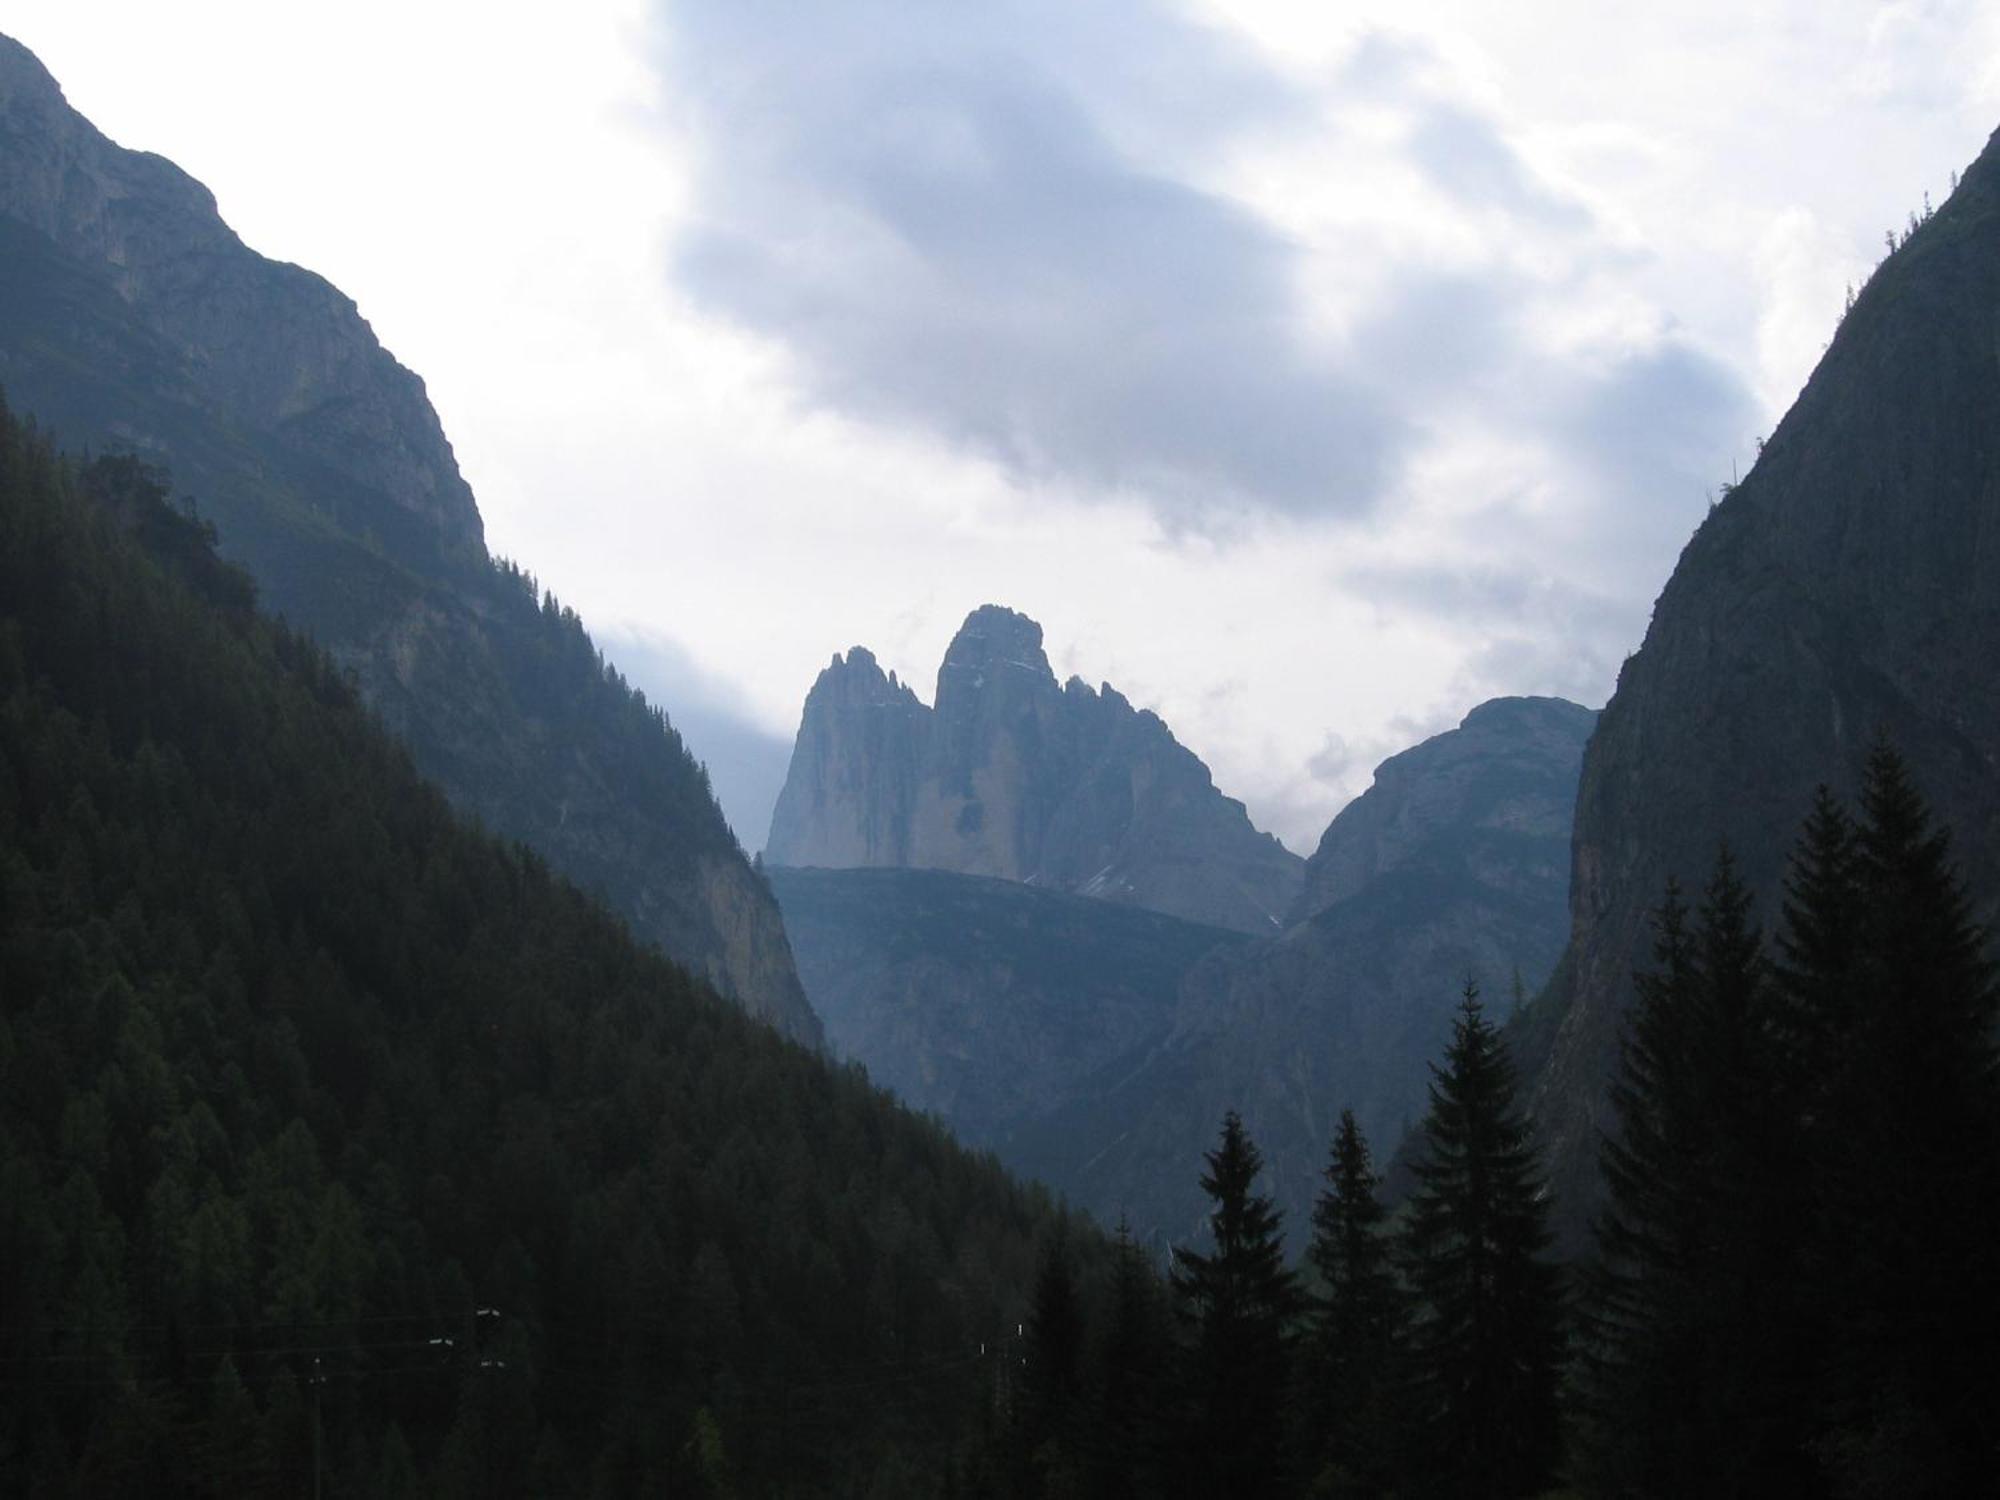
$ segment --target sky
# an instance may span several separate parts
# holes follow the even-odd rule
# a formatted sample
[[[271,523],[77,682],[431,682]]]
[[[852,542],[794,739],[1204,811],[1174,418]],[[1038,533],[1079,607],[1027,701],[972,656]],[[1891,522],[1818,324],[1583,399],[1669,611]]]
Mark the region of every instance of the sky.
[[[1051,664],[1155,709],[1259,823],[1302,853],[1382,760],[1498,694],[1549,693],[1600,706],[1689,533],[1792,401],[1890,230],[1945,194],[2000,120],[2000,1],[1692,0],[1630,13],[1582,0],[1293,4],[1270,0],[987,0],[973,7],[912,0],[572,0],[564,6],[413,0],[304,7],[235,0],[0,0],[0,28],[39,53],[75,105],[120,143],[166,154],[215,191],[225,220],[256,250],[315,269],[353,296],[385,345],[424,378],[486,519],[488,539],[578,609],[620,668],[666,707],[710,772],[745,847],[760,847],[806,691],[834,653],[861,643],[925,694],[957,624],[980,603],[1006,603],[1043,623]]]

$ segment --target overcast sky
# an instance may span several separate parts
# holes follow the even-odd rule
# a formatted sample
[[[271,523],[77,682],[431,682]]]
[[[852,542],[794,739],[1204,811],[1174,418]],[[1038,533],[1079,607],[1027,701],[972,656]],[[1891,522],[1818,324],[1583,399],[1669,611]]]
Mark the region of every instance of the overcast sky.
[[[1598,3],[1264,3],[579,0],[556,6],[365,0],[318,8],[220,0],[4,0],[0,25],[39,53],[76,105],[121,143],[165,153],[216,191],[224,217],[255,249],[317,269],[355,297],[387,347],[424,377],[486,516],[489,541],[555,587],[705,755],[746,846],[759,846],[804,693],[832,653],[858,643],[926,690],[952,631],[976,604],[1009,603],[1044,623],[1051,662],[1156,709],[1263,825],[1303,852],[1379,760],[1500,693],[1553,693],[1600,705],[1694,522],[1788,406],[1891,227],[1947,188],[2000,120],[2000,3],[1674,3],[1629,15]]]

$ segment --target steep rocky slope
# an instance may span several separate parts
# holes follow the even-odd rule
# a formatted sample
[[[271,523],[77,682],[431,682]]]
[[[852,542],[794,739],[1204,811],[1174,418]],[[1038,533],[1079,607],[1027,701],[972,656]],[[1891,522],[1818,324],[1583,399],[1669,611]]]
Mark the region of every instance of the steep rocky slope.
[[[350,300],[315,274],[255,255],[225,225],[208,190],[165,159],[115,146],[72,109],[27,49],[0,36],[0,381],[15,409],[32,413],[71,445],[129,449],[171,468],[175,486],[217,524],[225,551],[251,569],[269,606],[310,630],[355,674],[368,700],[453,798],[497,832],[527,841],[563,872],[604,893],[645,937],[793,1036],[817,1040],[774,904],[750,870],[678,736],[607,669],[574,615],[538,593],[532,578],[487,558],[478,512],[419,379],[386,353]]]
[[[1657,604],[1643,647],[1627,663],[1585,760],[1576,818],[1571,942],[1555,980],[1515,1031],[1535,1080],[1532,1105],[1551,1146],[1573,1236],[1594,1198],[1596,1133],[1605,1123],[1604,1088],[1636,965],[1647,959],[1646,919],[1669,875],[1698,886],[1725,838],[1774,921],[1784,858],[1819,782],[1851,792],[1870,743],[1884,734],[1903,752],[1938,814],[1955,829],[1957,858],[1984,909],[2000,891],[2000,424],[2000,146],[1990,143],[1948,202],[1878,269],[1834,335],[1825,357],[1748,477],[1715,508],[1688,545]]]
[[[1022,1141],[1013,1160],[1102,1212],[1127,1212],[1142,1230],[1176,1237],[1194,1233],[1204,1206],[1192,1169],[1226,1108],[1238,1109],[1263,1153],[1296,1243],[1301,1243],[1338,1113],[1351,1106],[1384,1160],[1425,1107],[1428,1063],[1440,1055],[1464,981],[1474,977],[1503,1014],[1517,985],[1530,990],[1546,978],[1565,942],[1570,822],[1580,760],[1596,714],[1560,699],[1501,699],[1479,706],[1458,726],[1384,762],[1370,788],[1331,823],[1308,869],[1301,919],[1275,939],[1207,956],[1184,981],[1170,1029],[1142,1055],[1122,1060]]]
[[[1095,691],[1077,679],[1058,685],[1043,649],[1041,627],[1018,613],[991,605],[973,611],[951,644],[939,672],[933,709],[858,646],[823,671],[807,699],[788,778],[775,809],[765,857],[775,865],[922,868],[989,876],[1069,891],[1252,933],[1274,933],[1297,896],[1302,864],[1275,839],[1254,829],[1241,803],[1220,794],[1202,762],[1177,742],[1157,715],[1136,708],[1107,684]]]
[[[835,1054],[864,1062],[872,1078],[912,1106],[940,1117],[958,1139],[1012,1160],[1011,1143],[1023,1125],[1074,1099],[1104,1066],[1158,1039],[1170,1023],[1181,980],[1209,952],[1239,950],[1250,942],[1243,935],[1155,913],[990,878],[927,870],[770,868],[802,979]]]

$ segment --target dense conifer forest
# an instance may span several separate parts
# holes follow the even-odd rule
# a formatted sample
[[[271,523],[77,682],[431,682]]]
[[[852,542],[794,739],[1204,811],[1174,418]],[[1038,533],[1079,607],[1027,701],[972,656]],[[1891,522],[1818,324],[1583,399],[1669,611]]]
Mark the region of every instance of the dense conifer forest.
[[[526,852],[461,826],[314,645],[259,613],[249,579],[216,557],[211,530],[133,457],[72,464],[0,408],[0,1442],[0,1491],[23,1494],[853,1495],[1104,1496],[1965,1495],[1994,1470],[2000,1306],[1984,1228],[2000,1211],[1995,971],[1939,830],[1894,751],[1878,748],[1854,809],[1822,793],[1799,834],[1782,911],[1760,915],[1724,849],[1696,904],[1665,890],[1602,1146],[1609,1197],[1587,1265],[1553,1262],[1547,1188],[1504,1043],[1469,983],[1413,1149],[1414,1190],[1392,1208],[1353,1114],[1342,1114],[1297,1264],[1244,1122],[1231,1112],[1205,1162],[1208,1233],[1157,1265],[1122,1227],[1109,1241],[869,1086],[722,1003]]]
[[[1051,1209],[867,1084],[753,1022],[650,951],[533,856],[462,827],[311,643],[255,613],[252,589],[146,467],[124,456],[72,467],[13,418],[0,416],[0,1385],[0,1492],[20,1494],[353,1494],[924,1493],[980,1430],[1003,1334],[1021,1319]]]

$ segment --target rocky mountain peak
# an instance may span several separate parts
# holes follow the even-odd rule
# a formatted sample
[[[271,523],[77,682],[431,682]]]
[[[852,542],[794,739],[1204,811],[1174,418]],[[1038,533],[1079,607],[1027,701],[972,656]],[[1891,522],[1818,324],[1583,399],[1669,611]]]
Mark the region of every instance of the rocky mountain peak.
[[[1003,606],[988,604],[971,611],[946,650],[943,666],[981,667],[1014,664],[1054,678],[1043,649],[1043,629],[1039,623],[1025,615]]]
[[[857,703],[881,706],[917,702],[913,691],[899,682],[893,672],[885,672],[872,652],[857,644],[844,656],[837,652],[816,681],[809,697],[838,698]]]
[[[1438,838],[1507,837],[1564,841],[1568,838],[1581,757],[1597,716],[1591,709],[1557,698],[1513,697],[1485,702],[1467,713],[1460,724],[1388,759],[1377,768],[1373,785],[1332,820],[1307,866],[1304,889],[1292,915],[1299,922],[1355,894],[1375,879],[1414,860],[1435,858]]]
[[[251,439],[277,450],[282,459],[323,476],[312,497],[336,522],[394,545],[422,545],[451,556],[483,556],[483,523],[420,380],[385,351],[350,299],[312,272],[266,258],[245,247],[219,216],[213,194],[170,161],[115,145],[71,107],[40,61],[17,42],[0,35],[0,206],[25,243],[6,247],[10,258],[58,252],[120,299],[130,316],[183,360],[181,400],[226,405]],[[142,427],[136,408],[129,419],[133,444],[180,463],[173,433]],[[87,431],[83,412],[43,410],[43,419]],[[10,374],[10,386],[39,386],[41,371],[33,361]],[[75,336],[73,313],[61,336]]]
[[[1243,931],[1273,931],[1296,890],[1301,863],[1275,840],[1253,829],[1241,804],[1220,795],[1203,763],[1177,742],[1157,715],[1135,708],[1108,684],[1095,693],[1078,678],[1059,687],[1044,650],[1042,626],[1015,610],[987,604],[968,615],[939,667],[936,708],[924,707],[905,686],[892,691],[870,655],[857,649],[821,676],[808,697],[787,783],[775,811],[765,857],[774,865],[921,868],[990,876],[1089,894]]]

